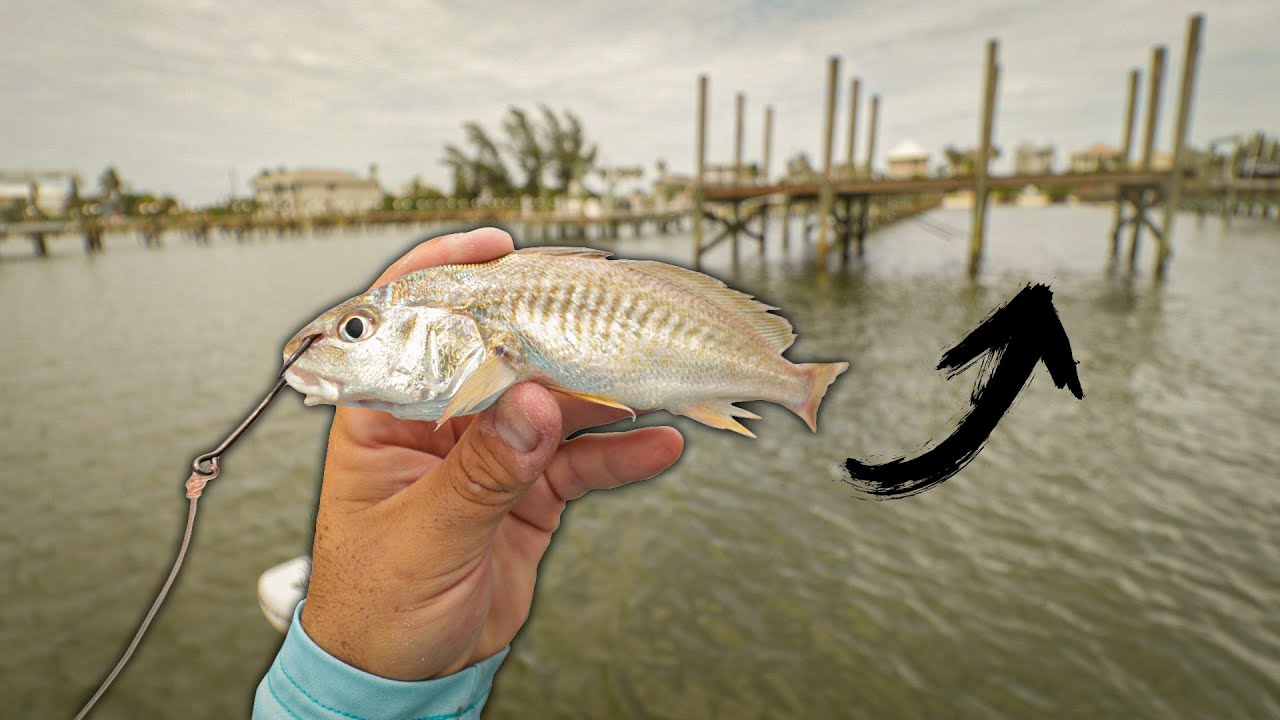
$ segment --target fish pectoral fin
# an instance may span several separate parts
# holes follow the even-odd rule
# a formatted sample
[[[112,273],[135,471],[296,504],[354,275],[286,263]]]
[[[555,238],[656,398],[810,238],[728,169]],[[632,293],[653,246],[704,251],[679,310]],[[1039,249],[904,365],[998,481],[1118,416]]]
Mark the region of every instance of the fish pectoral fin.
[[[731,403],[722,401],[709,401],[670,410],[674,413],[687,417],[705,425],[719,429],[725,429],[752,438],[756,437],[751,431],[736,421],[733,417],[741,417],[755,419],[761,417],[754,413],[735,406]]]
[[[515,383],[519,375],[500,357],[493,355],[476,369],[471,375],[466,378],[442,413],[437,423],[437,429],[454,416],[466,414],[486,399],[503,391]]]
[[[606,406],[622,410],[630,414],[632,420],[636,420],[637,414],[635,410],[625,405],[606,397],[567,389],[562,387],[552,385],[549,389],[589,402]]]

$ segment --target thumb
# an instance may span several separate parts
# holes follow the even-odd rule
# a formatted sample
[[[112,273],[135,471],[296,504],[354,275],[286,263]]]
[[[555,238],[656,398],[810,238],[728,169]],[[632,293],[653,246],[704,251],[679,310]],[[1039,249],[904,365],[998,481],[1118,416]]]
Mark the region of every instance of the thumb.
[[[535,383],[522,383],[505,392],[492,408],[481,413],[471,424],[440,465],[418,483],[433,496],[432,501],[445,522],[455,526],[490,529],[498,523],[512,506],[545,469],[557,449],[561,435],[562,419],[558,404],[547,389]]]

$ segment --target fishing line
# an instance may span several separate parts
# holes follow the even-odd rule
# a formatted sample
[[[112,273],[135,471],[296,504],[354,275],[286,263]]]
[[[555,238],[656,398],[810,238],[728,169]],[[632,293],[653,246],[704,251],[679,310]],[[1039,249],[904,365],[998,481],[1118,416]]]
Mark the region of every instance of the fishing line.
[[[185,484],[189,507],[185,529],[180,546],[168,576],[129,644],[114,667],[92,696],[75,716],[75,720],[83,720],[108,689],[131,658],[148,628],[167,596],[173,583],[181,568],[192,537],[199,499],[207,483],[219,476],[219,458],[243,435],[281,391],[285,384],[284,374],[311,345],[317,336],[310,336],[303,340],[296,351],[285,361],[275,385],[249,415],[213,450],[197,457],[192,464],[192,473]]]

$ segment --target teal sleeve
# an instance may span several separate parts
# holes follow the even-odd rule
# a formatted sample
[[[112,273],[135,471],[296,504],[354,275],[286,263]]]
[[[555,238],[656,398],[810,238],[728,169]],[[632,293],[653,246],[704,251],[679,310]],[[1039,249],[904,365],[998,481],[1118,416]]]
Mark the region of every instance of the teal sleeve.
[[[299,620],[301,608],[299,604],[278,655],[257,688],[252,717],[257,720],[446,720],[479,718],[490,691],[494,675],[509,651],[509,647],[489,658],[446,677],[414,682],[392,680],[365,672],[342,662],[318,646],[304,631]]]

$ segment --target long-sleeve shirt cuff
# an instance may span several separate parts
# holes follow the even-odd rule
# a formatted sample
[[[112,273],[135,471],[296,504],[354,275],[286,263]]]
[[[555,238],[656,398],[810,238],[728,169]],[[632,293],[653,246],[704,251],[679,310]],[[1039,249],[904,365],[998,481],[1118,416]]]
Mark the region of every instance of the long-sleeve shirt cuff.
[[[307,635],[300,623],[301,603],[296,610],[280,651],[256,691],[253,720],[299,720],[315,718],[330,720],[470,720],[479,717],[490,691],[494,675],[509,651],[509,646],[491,657],[451,675],[429,680],[412,682],[392,680],[368,673],[344,663],[321,648]]]

